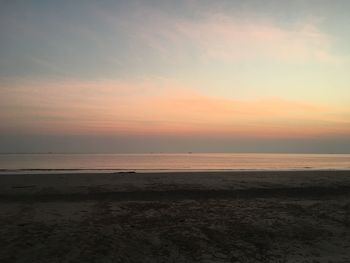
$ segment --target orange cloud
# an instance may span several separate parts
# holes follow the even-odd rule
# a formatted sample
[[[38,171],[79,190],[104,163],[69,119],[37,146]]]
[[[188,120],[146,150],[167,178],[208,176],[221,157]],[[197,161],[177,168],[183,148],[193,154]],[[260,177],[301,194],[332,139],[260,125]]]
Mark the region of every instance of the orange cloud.
[[[343,109],[329,106],[317,105],[280,98],[263,98],[252,100],[238,100],[227,98],[206,96],[198,92],[164,80],[153,80],[134,82],[122,82],[105,80],[88,82],[68,81],[58,83],[42,82],[26,82],[4,85],[0,88],[1,102],[0,120],[2,124],[2,130],[19,130],[48,133],[69,134],[111,134],[196,135],[263,137],[298,137],[344,135],[350,135],[349,111]]]

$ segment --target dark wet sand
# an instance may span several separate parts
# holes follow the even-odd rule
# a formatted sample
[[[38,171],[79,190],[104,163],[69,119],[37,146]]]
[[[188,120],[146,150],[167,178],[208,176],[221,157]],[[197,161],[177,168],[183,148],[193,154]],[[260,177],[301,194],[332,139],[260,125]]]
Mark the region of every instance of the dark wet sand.
[[[6,175],[0,175],[0,262],[350,262],[350,171],[317,171],[277,172],[214,172],[87,174]]]

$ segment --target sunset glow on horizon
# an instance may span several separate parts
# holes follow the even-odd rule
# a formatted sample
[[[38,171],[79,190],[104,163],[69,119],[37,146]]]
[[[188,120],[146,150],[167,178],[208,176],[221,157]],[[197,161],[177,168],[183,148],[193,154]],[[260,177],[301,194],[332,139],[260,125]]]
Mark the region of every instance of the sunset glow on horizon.
[[[350,47],[349,17],[345,10],[349,10],[350,2],[341,0],[303,1],[240,1],[74,1],[43,2],[42,1],[1,1],[0,17],[2,37],[0,53],[0,152],[63,151],[92,152],[76,136],[87,138],[92,145],[105,145],[111,137],[111,147],[95,149],[99,152],[158,151],[245,151],[244,143],[250,144],[246,151],[319,152],[350,152]],[[165,146],[154,143],[154,137],[169,143]],[[39,135],[48,143],[37,148]]]

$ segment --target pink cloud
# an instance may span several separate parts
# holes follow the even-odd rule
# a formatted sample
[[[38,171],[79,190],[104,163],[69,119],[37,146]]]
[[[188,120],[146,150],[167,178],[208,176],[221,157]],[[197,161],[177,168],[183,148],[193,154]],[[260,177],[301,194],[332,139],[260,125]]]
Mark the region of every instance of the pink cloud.
[[[164,57],[178,59],[179,56],[193,55],[193,50],[204,60],[221,60],[229,62],[245,59],[267,59],[280,60],[290,62],[297,62],[314,61],[326,63],[334,63],[340,60],[332,51],[332,38],[323,32],[318,28],[316,23],[311,22],[307,22],[289,27],[283,27],[271,22],[265,20],[261,21],[244,21],[221,14],[211,15],[205,15],[204,18],[197,20],[181,20],[162,16],[158,14],[150,24],[142,25],[142,28],[137,28],[141,41],[158,52]]]

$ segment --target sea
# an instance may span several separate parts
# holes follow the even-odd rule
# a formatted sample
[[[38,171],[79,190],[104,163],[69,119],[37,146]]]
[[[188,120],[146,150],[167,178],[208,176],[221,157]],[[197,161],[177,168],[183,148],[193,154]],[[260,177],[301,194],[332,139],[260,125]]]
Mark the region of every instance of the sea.
[[[13,173],[45,173],[88,172],[102,172],[125,171],[150,172],[163,171],[215,171],[268,170],[350,170],[350,154],[283,154],[239,153],[150,153],[148,154],[0,154],[0,173],[4,174]]]

